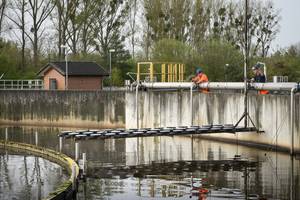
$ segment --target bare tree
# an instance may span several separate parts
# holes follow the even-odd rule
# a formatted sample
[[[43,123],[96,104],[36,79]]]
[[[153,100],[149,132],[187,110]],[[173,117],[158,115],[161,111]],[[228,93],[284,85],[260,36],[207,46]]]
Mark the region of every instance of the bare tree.
[[[28,0],[29,4],[29,8],[28,11],[29,15],[31,18],[32,22],[32,26],[30,29],[31,34],[25,32],[32,44],[33,48],[33,61],[34,67],[38,67],[39,57],[39,53],[40,43],[39,45],[40,40],[44,33],[46,29],[43,25],[46,19],[47,19],[54,8],[54,6],[51,1],[52,0]]]
[[[5,12],[7,5],[7,0],[3,0],[1,1],[0,2],[0,36],[2,32],[2,26]]]
[[[97,50],[104,58],[108,58],[108,52],[110,48],[116,48],[116,53],[114,54],[121,56],[125,55],[124,49],[122,44],[125,39],[121,32],[121,30],[125,23],[127,18],[129,7],[128,2],[118,1],[99,1],[97,4],[97,8],[95,14],[96,17],[93,24],[94,42]]]
[[[201,49],[203,45],[201,45],[205,39],[205,38],[209,31],[210,17],[210,11],[209,6],[211,5],[205,2],[207,1],[201,0],[195,0],[194,4],[192,7],[191,14],[191,18],[189,22],[191,24],[189,28],[189,41],[192,46],[196,48],[195,49],[199,50]]]
[[[258,2],[255,11],[255,15],[253,21],[254,25],[258,28],[256,28],[254,33],[253,34],[256,38],[256,43],[255,54],[258,48],[259,50],[260,48],[260,54],[262,58],[266,57],[270,48],[271,41],[272,42],[275,38],[275,37],[279,30],[279,22],[280,18],[278,10],[274,9],[273,2],[269,1],[266,1],[264,5],[262,2]]]
[[[129,16],[129,22],[130,32],[131,40],[132,58],[136,57],[135,56],[135,49],[136,39],[136,35],[137,19],[136,21],[138,3],[137,0],[129,0],[130,9]]]
[[[26,0],[15,0],[10,3],[10,9],[6,16],[16,27],[21,33],[21,38],[19,38],[19,34],[15,33],[15,34],[19,41],[21,46],[21,64],[20,68],[24,71],[25,70],[26,62],[25,56],[26,40],[26,32],[25,27],[26,23],[25,18],[25,14],[27,10],[27,5]],[[14,33],[13,27],[8,28],[11,29]]]
[[[57,44],[58,52],[58,58],[61,59],[62,59],[63,55],[61,47],[64,44],[66,44],[66,28],[68,23],[67,6],[68,1],[66,0],[57,0],[53,1],[54,8],[55,12],[52,14],[51,15],[52,19],[55,29],[57,32],[57,36],[58,40]]]
[[[97,6],[97,2],[93,0],[85,0],[82,2],[82,6],[81,11],[78,17],[78,21],[80,28],[80,33],[79,37],[82,46],[81,51],[84,54],[82,55],[86,55],[88,52],[90,46],[93,42],[94,38],[92,25],[94,22],[96,16],[95,15]]]
[[[80,29],[80,25],[79,18],[78,20],[80,10],[79,9],[79,0],[69,0],[67,6],[67,14],[68,24],[66,28],[67,39],[66,41],[71,50],[74,55],[77,54],[77,44],[79,39]]]

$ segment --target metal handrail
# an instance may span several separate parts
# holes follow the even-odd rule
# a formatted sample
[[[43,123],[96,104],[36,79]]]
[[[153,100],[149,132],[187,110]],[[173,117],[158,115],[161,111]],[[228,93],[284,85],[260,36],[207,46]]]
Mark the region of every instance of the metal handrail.
[[[28,90],[35,89],[33,90],[40,89],[44,89],[44,84],[43,80],[37,79],[18,80],[8,79],[3,79],[5,80],[0,80],[0,90],[10,90],[19,89],[23,90],[30,89]]]

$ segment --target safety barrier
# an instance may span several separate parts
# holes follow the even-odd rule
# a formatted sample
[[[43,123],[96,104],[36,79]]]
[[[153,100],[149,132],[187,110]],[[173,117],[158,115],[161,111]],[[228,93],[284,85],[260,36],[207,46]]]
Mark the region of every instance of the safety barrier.
[[[60,165],[66,169],[70,175],[70,178],[66,181],[60,185],[59,185],[57,189],[49,194],[45,199],[49,200],[72,199],[73,194],[76,189],[77,182],[77,178],[79,174],[79,167],[75,161],[69,157],[63,154],[53,150],[29,144],[0,140],[0,147],[7,149],[17,150],[18,151],[30,153],[34,155],[39,156],[54,162]]]
[[[43,80],[38,79],[26,80],[11,80],[4,79],[0,80],[0,90],[40,90],[44,88],[44,84]]]

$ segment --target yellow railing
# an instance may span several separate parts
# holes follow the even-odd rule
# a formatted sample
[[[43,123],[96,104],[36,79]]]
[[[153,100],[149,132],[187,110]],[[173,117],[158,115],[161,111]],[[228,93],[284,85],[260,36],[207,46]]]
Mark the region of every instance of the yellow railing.
[[[185,67],[183,63],[163,62],[138,62],[137,65],[137,81],[141,81],[141,80],[145,81],[154,82],[183,82],[185,77]]]

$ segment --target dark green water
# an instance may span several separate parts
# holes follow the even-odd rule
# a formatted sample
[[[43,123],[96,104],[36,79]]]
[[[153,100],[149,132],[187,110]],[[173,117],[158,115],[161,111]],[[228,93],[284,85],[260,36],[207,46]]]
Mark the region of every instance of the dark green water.
[[[190,177],[203,178],[203,185],[211,191],[207,199],[244,199],[246,189],[249,194],[269,199],[289,199],[291,185],[294,189],[296,199],[300,199],[300,161],[296,159],[293,161],[294,171],[291,170],[292,163],[289,155],[273,151],[265,151],[252,148],[188,137],[149,137],[111,140],[90,140],[80,141],[80,153],[86,152],[88,161],[87,181],[80,183],[78,199],[118,199],[122,200],[141,199],[190,199]],[[36,130],[38,133],[38,145],[59,150],[58,133],[66,128],[9,127],[8,130],[9,140],[34,144]],[[223,161],[233,159],[237,153],[243,158],[253,161],[255,165],[246,167],[241,165],[233,166],[228,165]],[[63,152],[68,155],[74,157],[74,150],[75,142],[71,140],[64,140]],[[0,129],[0,139],[5,139],[5,127]],[[201,163],[211,161],[210,165]],[[290,177],[295,178],[292,185]],[[248,176],[244,176],[246,168]],[[217,165],[215,161],[222,161]],[[199,197],[191,197],[196,200]]]

